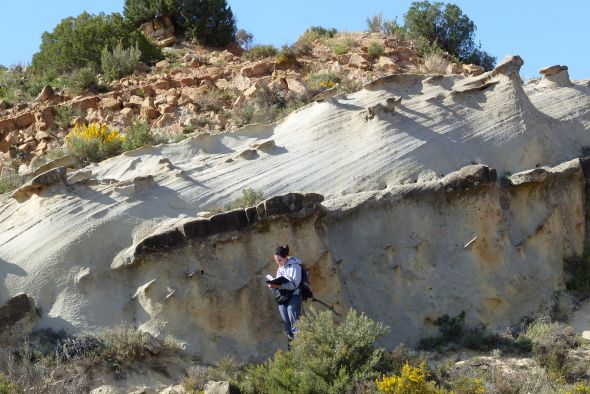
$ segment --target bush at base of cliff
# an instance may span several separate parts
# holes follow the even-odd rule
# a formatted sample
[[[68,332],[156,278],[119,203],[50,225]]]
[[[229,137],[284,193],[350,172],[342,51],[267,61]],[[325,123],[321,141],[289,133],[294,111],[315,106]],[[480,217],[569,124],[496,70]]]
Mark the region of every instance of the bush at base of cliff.
[[[364,314],[351,310],[341,323],[335,323],[330,312],[316,312],[312,309],[308,314],[299,321],[299,333],[291,344],[291,352],[278,351],[267,363],[247,367],[239,382],[242,392],[256,392],[267,393],[282,392],[305,393],[340,393],[349,391],[358,384],[374,379],[378,376],[377,367],[383,358],[383,349],[373,347],[375,340],[388,331],[387,327],[370,319]]]
[[[136,121],[130,126],[125,135],[122,147],[124,151],[127,151],[137,149],[147,145],[152,145],[157,141],[153,134],[150,127],[149,123],[145,122],[138,122]]]
[[[69,153],[77,157],[84,162],[97,162],[121,153],[124,137],[120,135],[118,131],[110,128],[106,124],[93,123],[88,125],[76,125],[65,138],[66,146]]]
[[[403,365],[400,375],[388,376],[384,376],[380,379],[376,381],[377,387],[380,392],[388,394],[407,394],[411,393],[432,394],[444,394],[448,392],[443,389],[438,387],[434,381],[429,381],[430,373],[426,363],[422,363],[419,367],[413,367],[408,364]]]

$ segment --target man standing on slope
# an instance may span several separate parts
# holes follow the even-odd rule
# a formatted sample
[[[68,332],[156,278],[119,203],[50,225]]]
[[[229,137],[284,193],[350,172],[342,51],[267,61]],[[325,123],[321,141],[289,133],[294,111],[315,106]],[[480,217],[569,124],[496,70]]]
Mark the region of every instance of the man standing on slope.
[[[293,340],[296,333],[295,324],[298,320],[301,314],[301,299],[299,286],[302,279],[301,260],[295,257],[289,256],[289,249],[288,245],[276,247],[274,258],[278,266],[276,277],[284,276],[288,281],[280,285],[276,284],[267,284],[271,289],[280,289],[281,293],[289,295],[285,303],[279,305],[280,314],[284,323],[285,332],[289,341]]]

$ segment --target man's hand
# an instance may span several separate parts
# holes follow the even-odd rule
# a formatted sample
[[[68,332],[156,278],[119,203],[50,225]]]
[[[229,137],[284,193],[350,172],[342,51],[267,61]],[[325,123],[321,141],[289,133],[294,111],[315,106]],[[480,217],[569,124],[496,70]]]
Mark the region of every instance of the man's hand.
[[[271,288],[281,288],[281,285],[275,284],[268,284],[268,287]]]

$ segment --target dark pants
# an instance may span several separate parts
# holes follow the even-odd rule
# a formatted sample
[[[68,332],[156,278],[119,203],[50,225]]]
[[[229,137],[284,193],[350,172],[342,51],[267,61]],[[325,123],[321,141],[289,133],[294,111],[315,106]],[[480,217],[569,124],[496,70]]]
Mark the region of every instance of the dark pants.
[[[288,338],[293,339],[297,331],[294,325],[301,315],[301,299],[299,294],[293,294],[287,303],[283,305],[279,305],[279,310],[284,323],[285,332]]]

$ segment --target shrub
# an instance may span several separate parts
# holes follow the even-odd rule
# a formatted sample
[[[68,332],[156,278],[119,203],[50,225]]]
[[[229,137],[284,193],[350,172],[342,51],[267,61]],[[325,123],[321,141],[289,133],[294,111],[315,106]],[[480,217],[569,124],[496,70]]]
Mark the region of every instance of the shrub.
[[[285,45],[281,49],[276,56],[277,63],[281,64],[296,65],[298,64],[297,57],[297,50],[293,46]]]
[[[307,84],[310,91],[317,93],[322,91],[333,87],[341,81],[340,75],[331,72],[321,71],[323,72],[314,73],[308,76],[308,80]]]
[[[478,48],[474,49],[473,52],[463,59],[464,62],[470,64],[474,64],[482,66],[486,71],[492,70],[495,66],[496,58],[485,51],[483,51],[478,45]]]
[[[198,41],[203,44],[218,47],[222,47],[236,40],[236,23],[233,13],[226,0],[125,0],[124,14],[132,24],[137,27],[142,23],[161,16],[170,16],[178,33],[183,33],[188,37]]]
[[[154,144],[155,140],[150,127],[149,123],[145,122],[139,122],[135,121],[128,129],[125,135],[125,138],[122,145],[123,150],[126,151],[137,149],[146,145],[150,145]]]
[[[39,51],[33,57],[31,66],[34,73],[46,79],[54,79],[60,75],[70,73],[75,70],[88,67],[96,71],[100,70],[103,48],[113,48],[120,43],[125,48],[138,46],[142,61],[148,62],[163,58],[161,51],[142,34],[130,24],[118,13],[107,15],[103,14],[93,15],[85,12],[76,17],[64,18],[54,29],[51,33],[45,32],[42,36],[42,40]]]
[[[377,387],[379,391],[388,394],[407,394],[411,393],[432,394],[443,394],[447,391],[436,386],[434,381],[428,381],[430,374],[425,362],[417,367],[413,367],[408,364],[404,365],[400,374],[388,377],[383,375],[382,379],[376,381]]]
[[[473,56],[479,51],[482,53],[480,48],[475,43],[474,37],[476,29],[475,23],[468,17],[464,15],[462,11],[457,5],[449,3],[445,4],[441,2],[430,3],[429,1],[417,1],[412,4],[407,12],[404,16],[404,27],[411,36],[416,37],[424,37],[429,43],[434,43],[443,50],[463,61],[475,61],[482,60],[482,56]],[[496,61],[491,56],[486,61],[487,68]]]
[[[224,103],[226,100],[223,96],[222,92],[219,90],[214,90],[208,92],[204,95],[197,96],[193,103],[202,111],[207,112],[209,111],[220,112],[223,108]]]
[[[79,336],[68,336],[58,341],[55,354],[58,360],[62,362],[73,361],[77,359],[93,357],[101,353],[105,349],[105,344],[103,340],[93,335],[87,334],[83,334]]]
[[[564,367],[568,364],[568,356],[569,350],[579,346],[579,341],[572,328],[557,322],[552,322],[547,318],[539,318],[528,326],[524,335],[532,344],[532,350],[535,357],[543,367],[547,368],[552,373],[561,376],[564,371]]]
[[[217,381],[226,381],[235,382],[230,386],[234,386],[240,369],[234,359],[230,357],[226,357],[218,362],[214,365],[209,367],[201,366],[193,366],[188,369],[187,375],[182,384],[184,389],[189,393],[201,393],[204,389],[205,383],[210,380]],[[232,387],[231,392],[235,391]]]
[[[582,383],[578,383],[578,384],[574,386],[571,390],[567,391],[566,394],[590,394],[590,384],[586,385]]]
[[[118,131],[111,129],[105,124],[94,123],[81,126],[77,125],[70,131],[65,140],[68,152],[85,162],[97,162],[120,153],[122,149],[122,145],[124,141],[124,137],[120,135]]]
[[[0,372],[0,394],[15,394],[19,392],[14,384],[7,379]]]
[[[424,70],[426,73],[443,74],[447,74],[447,68],[451,62],[440,53],[435,51],[431,53],[424,56]]]
[[[94,91],[99,91],[99,83],[94,69],[90,67],[84,67],[73,71],[66,79],[64,83],[67,88],[73,92],[79,94],[87,90]]]
[[[248,367],[240,380],[240,388],[245,392],[260,392],[337,393],[344,392],[358,383],[377,378],[376,368],[383,356],[383,349],[374,349],[374,343],[377,338],[387,332],[387,327],[370,319],[365,315],[351,310],[339,325],[333,321],[331,312],[317,312],[311,309],[307,316],[302,317],[299,322],[299,333],[291,344],[291,352],[278,351],[273,358],[261,365]]]
[[[69,128],[72,119],[76,114],[73,108],[67,105],[62,105],[54,107],[55,123],[59,130],[65,130]]]
[[[9,172],[2,172],[0,175],[0,194],[2,194],[13,191],[19,187],[23,184],[23,179],[15,173]]]
[[[250,32],[243,29],[239,29],[236,34],[236,43],[242,48],[246,50],[250,50],[252,46],[254,35]]]
[[[481,379],[479,378],[460,377],[460,378],[450,383],[452,387],[454,392],[462,394],[486,394],[486,391]]]
[[[229,203],[224,207],[227,211],[239,208],[243,208],[255,206],[257,205],[265,199],[263,192],[256,190],[252,188],[247,188],[242,190],[242,196]]]
[[[17,102],[26,100],[31,98],[27,92],[23,82],[25,75],[21,67],[13,67],[9,69],[0,69],[0,98],[12,104]]]
[[[372,59],[376,59],[384,55],[384,46],[378,42],[373,41],[369,44],[367,52],[369,57]]]
[[[143,23],[164,16],[173,16],[174,12],[174,0],[125,0],[124,7],[124,16],[135,26],[139,26]]]
[[[222,47],[230,43],[235,41],[236,29],[236,22],[231,7],[227,4],[226,0],[184,0],[175,2],[176,6],[174,18],[176,26],[189,37],[203,44],[218,47]]]
[[[252,104],[249,103],[244,105],[236,106],[232,109],[232,118],[237,122],[238,126],[252,123],[256,111],[256,107]]]
[[[337,55],[343,55],[349,52],[350,49],[345,41],[334,42],[331,48],[334,54]]]
[[[120,43],[112,49],[112,51],[105,47],[102,52],[101,57],[101,67],[106,81],[110,81],[119,79],[125,76],[130,75],[138,68],[141,56],[141,52],[137,46],[124,49]]]
[[[454,340],[458,338],[463,333],[464,327],[465,312],[464,311],[452,318],[447,314],[442,315],[435,320],[434,323],[438,327],[439,335],[434,337],[422,338],[419,342],[418,348],[423,349],[431,349]]]
[[[318,26],[314,26],[309,28],[298,38],[298,42],[304,42],[311,43],[317,40],[333,38],[338,32],[338,30],[334,28],[327,29],[323,27]]]
[[[278,50],[272,45],[256,45],[244,54],[244,58],[248,60],[257,60],[269,57],[277,56]]]
[[[564,259],[564,267],[566,274],[566,288],[578,296],[583,297],[590,294],[590,249],[583,251],[582,255],[578,255],[567,258]]]
[[[424,360],[421,356],[417,354],[404,344],[403,343],[395,347],[391,352],[385,352],[381,363],[378,365],[377,370],[382,373],[390,373],[398,375],[400,374],[404,365],[408,364],[414,367],[418,367]]]
[[[403,35],[403,30],[398,24],[396,19],[390,20],[385,19],[382,13],[380,13],[366,19],[367,27],[367,31],[374,33],[382,33],[388,35],[398,34]]]

